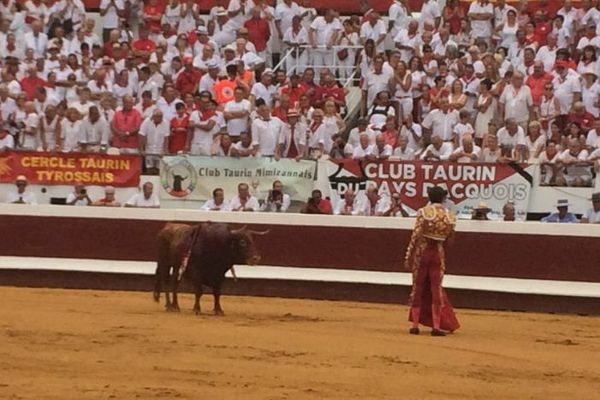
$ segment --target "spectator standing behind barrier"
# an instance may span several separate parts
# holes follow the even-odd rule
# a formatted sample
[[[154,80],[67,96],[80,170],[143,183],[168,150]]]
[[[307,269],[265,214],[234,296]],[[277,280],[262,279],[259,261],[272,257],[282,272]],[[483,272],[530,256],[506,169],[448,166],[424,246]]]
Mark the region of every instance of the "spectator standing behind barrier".
[[[170,124],[164,120],[162,110],[156,109],[150,118],[148,118],[142,123],[139,131],[140,139],[140,153],[145,156],[145,165],[149,173],[157,173],[160,165],[160,160],[162,155],[168,152],[168,142],[170,134]]]
[[[125,203],[124,207],[147,208],[160,208],[160,204],[159,199],[157,195],[153,193],[153,185],[150,181],[143,184],[142,191],[138,193],[133,196]]]
[[[290,206],[291,200],[289,195],[283,192],[283,185],[281,181],[277,180],[272,183],[272,189],[268,193],[262,206],[261,207],[261,211],[270,212],[286,212]]]
[[[229,205],[231,211],[259,211],[260,207],[258,200],[250,194],[248,184],[244,183],[240,183],[238,186],[238,194],[230,200]]]
[[[593,193],[591,197],[592,207],[588,209],[584,215],[581,219],[581,223],[585,223],[600,224],[600,192],[595,192],[597,193]]]
[[[105,189],[105,197],[96,201],[91,204],[93,206],[118,207],[122,205],[116,200],[115,195],[115,188],[111,186],[106,186]]]
[[[213,190],[211,199],[209,199],[202,205],[201,210],[208,211],[230,211],[229,202],[225,201],[224,190],[221,188],[217,188]]]
[[[324,199],[320,190],[316,189],[311,192],[311,197],[308,198],[307,202],[301,210],[300,213],[313,214],[332,214],[332,207],[331,203],[328,199]]]
[[[541,222],[554,223],[577,223],[579,222],[576,216],[568,211],[568,208],[570,205],[567,199],[559,199],[556,204],[557,212],[551,214],[541,219]]]
[[[6,128],[0,128],[0,153],[10,151],[14,149],[15,145],[13,136],[9,134],[9,130]]]
[[[82,184],[76,184],[73,192],[69,193],[66,199],[66,205],[83,206],[87,206],[93,204],[87,192],[87,189]]]
[[[139,131],[142,121],[140,113],[133,107],[134,104],[132,96],[124,96],[123,101],[123,108],[115,113],[111,124],[112,134],[112,146],[118,148],[121,154],[136,154],[139,150]]]
[[[472,214],[471,219],[474,220],[478,220],[485,221],[489,220],[488,214],[492,211],[491,210],[487,205],[486,203],[482,201],[474,208]]]
[[[27,178],[23,175],[19,175],[16,179],[15,184],[18,190],[8,193],[6,200],[7,203],[20,204],[31,204],[35,205],[37,202],[34,194],[28,191],[27,190],[28,183]]]
[[[515,221],[516,217],[516,212],[514,202],[510,201],[506,203],[505,203],[502,210],[503,214],[503,221],[510,222],[511,222]]]
[[[339,201],[335,209],[334,214],[337,215],[350,215],[354,216],[359,215],[366,215],[366,205],[364,201],[360,198],[355,193],[352,189],[347,189],[344,194],[344,198]]]

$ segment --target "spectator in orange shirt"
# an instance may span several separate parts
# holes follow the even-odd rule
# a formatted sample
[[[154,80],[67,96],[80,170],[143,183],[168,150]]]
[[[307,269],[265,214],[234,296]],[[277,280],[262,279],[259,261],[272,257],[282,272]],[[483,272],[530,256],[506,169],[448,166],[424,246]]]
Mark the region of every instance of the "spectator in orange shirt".
[[[257,55],[264,60],[267,60],[267,43],[269,40],[271,35],[269,21],[265,18],[261,18],[261,8],[255,6],[252,10],[252,18],[245,22],[244,27],[247,29],[248,33],[247,39],[254,44]]]
[[[215,97],[217,103],[221,106],[225,104],[234,99],[234,94],[235,90],[238,85],[237,81],[237,77],[238,65],[232,64],[226,67],[228,77],[215,83],[214,88]]]
[[[536,60],[533,65],[533,73],[527,78],[526,85],[531,89],[531,93],[534,105],[539,106],[541,102],[542,95],[544,94],[544,88],[547,82],[552,82],[553,78],[552,74],[544,71],[544,67],[542,61]]]
[[[122,154],[137,154],[139,151],[139,131],[142,121],[141,114],[133,107],[134,103],[133,98],[127,94],[123,99],[123,108],[115,113],[111,124],[112,138],[112,146],[118,148]]]

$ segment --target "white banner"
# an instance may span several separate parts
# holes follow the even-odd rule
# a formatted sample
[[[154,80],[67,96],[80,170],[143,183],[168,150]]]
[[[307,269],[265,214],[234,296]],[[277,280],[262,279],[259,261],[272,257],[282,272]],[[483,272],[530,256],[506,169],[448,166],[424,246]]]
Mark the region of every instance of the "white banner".
[[[166,156],[162,158],[160,172],[161,198],[167,200],[206,200],[212,197],[212,191],[216,188],[223,188],[226,198],[230,198],[237,193],[237,187],[239,183],[248,183],[251,193],[260,200],[266,197],[274,181],[280,180],[284,187],[284,193],[289,194],[292,200],[305,201],[310,196],[316,176],[316,162],[308,160],[297,161],[288,159],[275,160],[267,157],[258,158],[254,157],[237,158],[227,157],[188,156]]]

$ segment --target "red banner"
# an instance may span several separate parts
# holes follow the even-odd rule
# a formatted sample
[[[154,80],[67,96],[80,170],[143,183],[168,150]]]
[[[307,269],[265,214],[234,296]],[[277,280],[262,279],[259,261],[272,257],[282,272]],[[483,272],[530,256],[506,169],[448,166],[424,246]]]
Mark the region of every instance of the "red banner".
[[[26,176],[30,184],[59,185],[73,185],[79,183],[85,185],[99,186],[134,187],[139,185],[141,170],[141,158],[135,155],[127,156],[116,156],[101,154],[79,153],[14,152],[13,152],[0,154],[0,183],[13,183],[18,175]]]
[[[349,160],[330,160],[328,171],[330,187],[339,197],[348,189],[352,189],[356,192],[363,191],[370,185],[377,187],[381,195],[399,194],[403,204],[414,211],[428,203],[427,190],[433,186],[438,185],[447,189],[450,198],[456,205],[459,210],[472,208],[481,201],[487,202],[492,209],[499,211],[508,200],[517,203],[520,210],[527,210],[529,194],[537,165],[494,163],[456,163],[448,162],[430,163],[418,161],[407,162],[397,161],[376,162]]]

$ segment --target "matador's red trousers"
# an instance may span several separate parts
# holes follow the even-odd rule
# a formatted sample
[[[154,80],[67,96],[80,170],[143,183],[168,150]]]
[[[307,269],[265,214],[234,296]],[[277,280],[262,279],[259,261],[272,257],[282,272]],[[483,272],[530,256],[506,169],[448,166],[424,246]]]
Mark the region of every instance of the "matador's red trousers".
[[[452,331],[456,330],[460,326],[456,318],[451,305],[442,287],[442,272],[439,245],[436,241],[430,241],[422,253],[418,271],[413,279],[413,288],[411,306],[409,320],[413,322],[413,327],[418,327],[419,323],[429,326],[435,329],[440,329]]]

